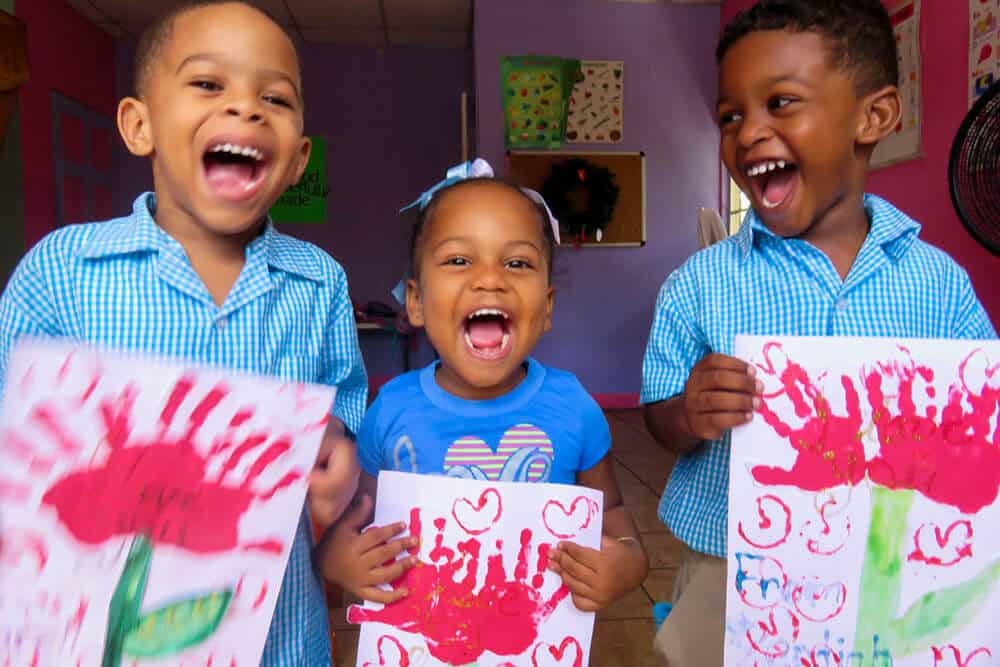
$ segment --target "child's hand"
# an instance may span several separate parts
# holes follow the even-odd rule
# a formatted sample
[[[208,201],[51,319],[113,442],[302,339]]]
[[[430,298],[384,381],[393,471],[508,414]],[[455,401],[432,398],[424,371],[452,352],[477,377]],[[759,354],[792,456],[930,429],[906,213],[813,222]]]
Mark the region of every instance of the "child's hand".
[[[568,542],[560,542],[549,554],[549,569],[559,575],[571,593],[574,604],[580,611],[597,611],[609,605],[641,584],[648,570],[648,561],[642,545],[637,541],[632,539],[621,541],[604,534],[600,551]]]
[[[338,419],[331,417],[322,441],[315,467],[310,476],[308,494],[311,517],[324,530],[339,518],[351,501],[357,489],[360,467],[356,454],[356,447],[353,441],[346,435],[343,423]]]
[[[691,371],[682,397],[684,415],[691,435],[703,440],[715,440],[721,438],[725,431],[750,421],[754,410],[760,405],[759,396],[763,390],[763,384],[755,378],[755,368],[740,359],[720,354],[710,354],[703,358]]]
[[[402,550],[417,547],[418,538],[414,536],[388,541],[404,531],[407,526],[403,522],[380,527],[369,527],[361,533],[361,529],[371,516],[372,502],[368,495],[363,495],[356,507],[347,512],[336,527],[324,548],[323,569],[324,576],[338,584],[342,589],[360,599],[389,604],[405,597],[409,592],[402,587],[389,591],[377,587],[396,580],[417,563],[416,556],[395,560]]]

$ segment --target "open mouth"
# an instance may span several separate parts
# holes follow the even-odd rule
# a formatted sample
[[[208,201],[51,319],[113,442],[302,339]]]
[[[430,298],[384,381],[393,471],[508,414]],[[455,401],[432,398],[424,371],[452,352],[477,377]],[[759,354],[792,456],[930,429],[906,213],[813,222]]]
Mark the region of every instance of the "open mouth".
[[[481,308],[474,311],[467,316],[464,323],[464,339],[467,349],[477,358],[491,361],[503,358],[510,351],[511,331],[511,321],[508,313],[497,309],[489,308]]]
[[[210,147],[203,156],[203,163],[208,184],[215,193],[226,199],[237,201],[252,196],[263,181],[267,163],[264,152],[259,148],[249,145],[230,143],[219,143]]]
[[[753,163],[745,170],[757,200],[761,202],[762,208],[770,210],[777,209],[791,200],[796,188],[798,169],[794,163],[784,160],[761,160]]]

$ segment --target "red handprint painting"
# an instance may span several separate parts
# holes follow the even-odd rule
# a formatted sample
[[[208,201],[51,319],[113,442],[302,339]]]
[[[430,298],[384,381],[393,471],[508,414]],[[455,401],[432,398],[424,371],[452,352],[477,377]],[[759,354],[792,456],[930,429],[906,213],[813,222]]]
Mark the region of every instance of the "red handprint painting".
[[[726,665],[893,665],[898,667],[969,662],[1000,654],[1000,640],[995,621],[1000,610],[1000,494],[1000,342],[970,341],[737,337],[735,355],[749,361],[765,388],[753,422],[733,430],[730,449],[729,586],[727,601]]]
[[[410,592],[406,598],[387,606],[370,603],[349,608],[348,621],[362,624],[357,665],[388,665],[386,654],[406,656],[407,665],[420,655],[420,665],[437,666],[565,664],[586,667],[595,615],[577,610],[560,578],[547,570],[549,549],[566,536],[584,546],[600,548],[602,494],[587,488],[567,485],[481,481],[384,471],[380,473],[374,525],[407,521],[411,534],[421,536],[420,547],[413,551],[420,562],[392,586],[405,586]]]
[[[291,547],[302,513],[308,479],[332,405],[333,390],[115,356],[89,348],[30,341],[17,347],[9,363],[0,418],[0,653],[11,667],[218,665],[229,667],[259,664]]]

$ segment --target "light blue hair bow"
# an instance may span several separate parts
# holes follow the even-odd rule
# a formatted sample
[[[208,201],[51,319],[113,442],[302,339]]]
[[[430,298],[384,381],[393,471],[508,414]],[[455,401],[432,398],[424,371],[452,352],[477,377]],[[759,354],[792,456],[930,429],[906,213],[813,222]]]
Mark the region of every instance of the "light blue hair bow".
[[[401,213],[415,206],[422,210],[428,206],[435,193],[444,188],[461,181],[476,178],[491,178],[495,175],[492,167],[487,161],[481,158],[477,158],[446,170],[446,178],[422,193],[418,198],[400,210]],[[542,196],[534,190],[521,187],[521,191],[530,199],[540,205],[545,211],[554,236],[554,241],[557,246],[560,242],[559,225]],[[391,291],[395,299],[401,304],[405,304],[405,285],[410,273],[407,273]]]

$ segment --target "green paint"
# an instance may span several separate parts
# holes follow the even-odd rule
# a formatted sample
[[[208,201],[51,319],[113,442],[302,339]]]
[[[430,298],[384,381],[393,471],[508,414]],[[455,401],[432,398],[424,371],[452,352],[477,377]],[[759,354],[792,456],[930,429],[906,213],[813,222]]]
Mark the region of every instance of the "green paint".
[[[270,210],[271,219],[277,223],[325,223],[327,219],[327,196],[329,192],[326,168],[326,147],[325,138],[310,137],[312,146],[308,163],[300,181],[285,192]]]
[[[951,587],[926,593],[900,615],[900,597],[904,559],[907,552],[908,517],[914,500],[914,490],[893,490],[877,485],[872,486],[872,514],[859,593],[859,611],[856,625],[854,651],[861,652],[867,647],[860,638],[878,636],[881,644],[896,660],[926,651],[935,644],[945,643],[973,621],[987,599],[992,595],[994,586],[1000,578],[1000,560],[994,562],[970,580]]]
[[[137,535],[133,539],[126,562],[110,602],[107,630],[102,662],[102,667],[120,667],[123,654],[123,645],[126,637],[138,623],[142,602],[146,587],[152,554],[152,544],[145,536]]]
[[[227,590],[186,600],[161,608],[141,618],[138,624],[125,637],[124,652],[128,657],[141,658],[171,656],[199,643],[214,633],[228,608],[233,596],[231,591]]]
[[[3,241],[0,245],[0,286],[4,285],[24,252],[24,220],[21,135],[19,119],[19,103],[15,102],[14,108],[5,138],[0,137],[0,209],[2,213],[3,227],[0,237]],[[14,0],[0,0],[0,9],[9,13],[15,13]]]

